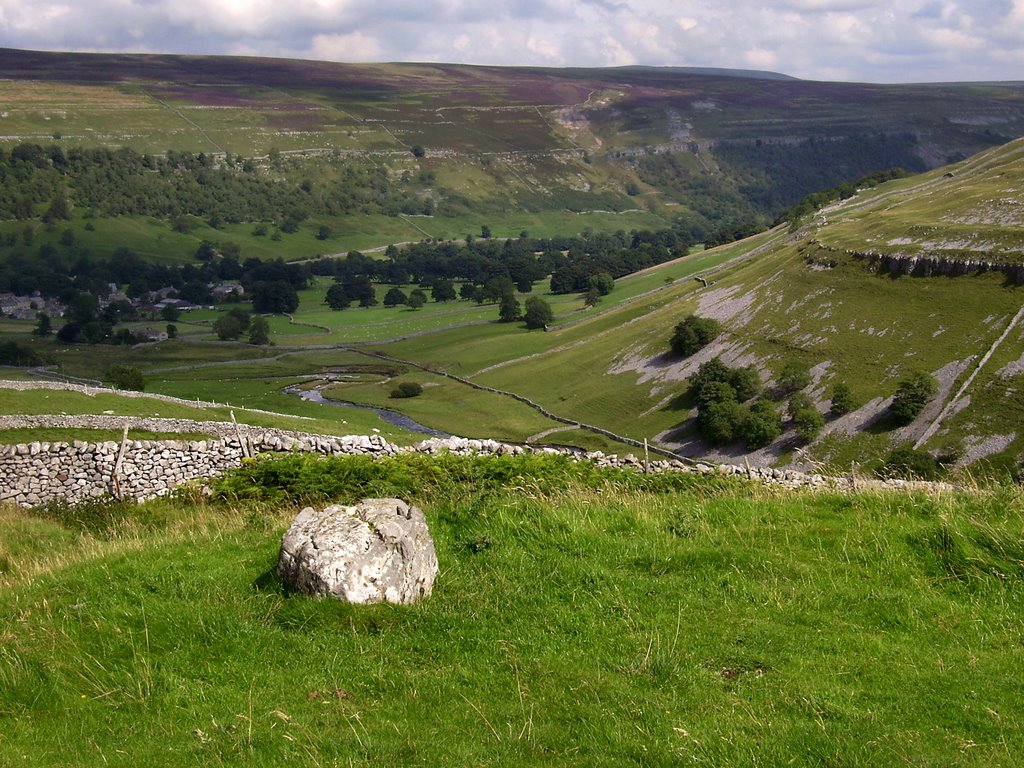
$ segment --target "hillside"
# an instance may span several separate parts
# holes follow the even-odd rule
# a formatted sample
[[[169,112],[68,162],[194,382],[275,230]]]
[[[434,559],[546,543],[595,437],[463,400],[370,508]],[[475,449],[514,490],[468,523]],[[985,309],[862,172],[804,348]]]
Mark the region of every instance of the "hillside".
[[[558,327],[540,339],[501,341],[456,330],[424,341],[400,342],[385,347],[390,354],[459,372],[479,383],[524,394],[562,415],[603,426],[637,439],[647,437],[686,455],[716,455],[758,463],[823,461],[840,471],[856,461],[873,468],[892,447],[907,442],[964,465],[981,461],[1015,472],[1024,454],[1022,381],[1024,352],[1019,237],[1016,227],[1017,182],[1024,166],[1024,143],[1018,141],[932,173],[879,186],[826,209],[798,228],[786,227],[722,250],[719,266],[699,280],[684,277],[694,257],[653,268],[635,280],[648,279],[648,291],[586,319]],[[831,418],[809,447],[795,438],[792,423],[766,448],[751,452],[740,443],[714,447],[701,440],[692,420],[696,403],[687,393],[687,380],[702,364],[718,356],[730,366],[753,365],[770,395],[788,362],[809,373],[804,392],[827,417],[834,384],[847,383],[857,408],[840,418]],[[886,415],[899,382],[917,371],[936,377],[939,393],[908,426],[897,426]],[[673,326],[690,313],[719,320],[725,331],[708,346],[689,358],[674,358],[667,349]],[[772,394],[784,417],[788,395]],[[964,225],[986,215],[984,226]]]
[[[0,93],[8,94],[0,202],[15,213],[0,225],[0,291],[13,317],[0,322],[7,351],[94,380],[115,362],[138,366],[156,391],[192,399],[216,399],[338,423],[330,399],[403,412],[424,427],[469,436],[620,451],[622,437],[672,451],[770,464],[878,465],[892,448],[908,442],[949,463],[1017,471],[1022,453],[1020,297],[1019,183],[1024,167],[1019,140],[916,176],[897,178],[768,230],[770,218],[811,193],[890,166],[924,169],[1024,131],[1024,92],[1019,85],[880,86],[808,82],[744,72],[713,73],[668,69],[550,70],[428,65],[351,65],[225,58],[0,52]],[[688,383],[701,364],[719,356],[730,366],[752,366],[783,427],[754,441],[721,433],[711,440]],[[798,440],[784,372],[800,369],[804,416],[829,416],[834,385],[841,384],[855,409]],[[717,320],[724,333],[687,360],[667,354],[672,328],[691,312]],[[910,424],[898,425],[887,414],[899,383],[918,373],[936,378],[938,393]],[[540,294],[555,317],[543,334],[497,318],[499,298],[519,306]],[[31,291],[71,315],[57,340],[35,328]],[[260,341],[219,330],[227,309],[246,319],[254,306],[268,315]],[[302,257],[375,243],[373,254],[308,262]],[[422,396],[398,401],[391,392],[404,383],[422,385]],[[185,312],[159,305],[172,289],[189,301]],[[604,291],[589,296],[588,280],[609,278]],[[336,307],[326,297],[336,283],[346,295]],[[426,303],[403,304],[418,289]]]
[[[900,86],[807,82],[766,73],[665,68],[552,69],[400,64],[362,65],[227,57],[43,53],[0,50],[0,147],[39,146],[39,153],[22,152],[32,162],[4,171],[0,203],[0,221],[0,256],[52,246],[65,259],[112,254],[120,246],[163,261],[187,262],[203,240],[240,248],[242,256],[298,259],[431,237],[462,238],[486,225],[497,235],[544,235],[672,227],[690,242],[723,242],[761,228],[806,194],[895,165],[914,172],[951,162],[1024,133],[1024,87],[1019,84]],[[69,217],[51,226],[42,220],[60,194],[69,202]]]

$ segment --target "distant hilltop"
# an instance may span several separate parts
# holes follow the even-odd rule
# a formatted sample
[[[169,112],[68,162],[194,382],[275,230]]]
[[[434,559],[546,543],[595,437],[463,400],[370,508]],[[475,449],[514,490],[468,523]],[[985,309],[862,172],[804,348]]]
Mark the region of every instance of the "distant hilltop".
[[[620,71],[633,71],[685,75],[714,76],[769,80],[797,81],[800,79],[783,73],[770,71],[712,67],[669,66],[630,65],[621,67],[611,68]]]

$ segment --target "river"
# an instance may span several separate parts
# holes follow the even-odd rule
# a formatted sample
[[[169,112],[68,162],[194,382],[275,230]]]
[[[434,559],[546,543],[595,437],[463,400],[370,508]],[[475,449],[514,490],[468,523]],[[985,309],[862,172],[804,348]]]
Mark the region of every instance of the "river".
[[[386,422],[393,425],[413,432],[430,436],[443,438],[452,436],[451,434],[422,425],[404,414],[387,409],[361,405],[345,401],[341,401],[325,398],[319,388],[307,390],[301,390],[294,387],[287,387],[284,391],[291,394],[295,394],[305,401],[345,408],[375,412]]]

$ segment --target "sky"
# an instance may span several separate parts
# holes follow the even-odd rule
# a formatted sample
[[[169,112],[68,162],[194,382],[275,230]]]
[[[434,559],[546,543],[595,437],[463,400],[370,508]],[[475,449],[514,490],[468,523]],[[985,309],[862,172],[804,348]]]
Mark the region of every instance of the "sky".
[[[42,50],[252,55],[350,62],[408,61],[508,65],[599,67],[627,65],[700,66],[770,70],[806,79],[881,82],[1024,80],[1024,0],[621,0],[277,0],[0,0],[0,47]]]

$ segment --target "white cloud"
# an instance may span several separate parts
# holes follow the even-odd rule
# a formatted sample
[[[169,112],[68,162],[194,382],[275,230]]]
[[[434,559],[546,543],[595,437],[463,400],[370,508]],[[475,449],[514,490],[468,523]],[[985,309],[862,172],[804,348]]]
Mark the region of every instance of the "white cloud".
[[[546,63],[561,65],[566,63],[565,59],[557,43],[551,39],[538,37],[531,35],[526,41],[525,46],[527,50],[539,57],[539,60]]]
[[[778,55],[773,51],[761,48],[754,48],[747,51],[743,54],[743,58],[746,65],[758,69],[770,69],[778,64]]]
[[[376,39],[358,32],[347,34],[323,34],[314,36],[308,55],[311,59],[346,62],[363,62],[379,60],[384,50]]]

